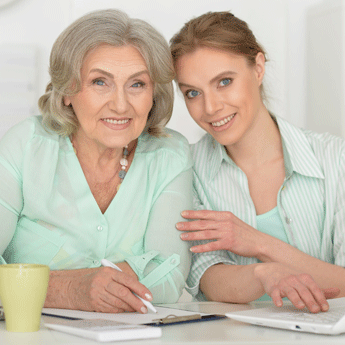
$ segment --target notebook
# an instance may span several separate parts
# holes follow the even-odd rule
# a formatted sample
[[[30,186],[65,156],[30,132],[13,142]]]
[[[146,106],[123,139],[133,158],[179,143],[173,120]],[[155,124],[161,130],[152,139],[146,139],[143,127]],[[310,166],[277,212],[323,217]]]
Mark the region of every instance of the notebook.
[[[240,321],[257,325],[279,328],[297,331],[314,333],[335,335],[336,334],[345,333],[345,297],[329,300],[328,301],[330,307],[328,311],[315,314],[311,313],[306,309],[300,310],[291,305],[287,305],[282,307],[274,307],[262,308],[233,312],[229,312],[225,314],[229,318]]]
[[[121,323],[109,320],[100,319],[78,320],[69,320],[51,317],[50,320],[45,321],[45,327],[58,331],[86,338],[89,338],[100,342],[117,341],[138,339],[157,338],[162,335],[162,331],[158,328],[140,325],[136,325]]]

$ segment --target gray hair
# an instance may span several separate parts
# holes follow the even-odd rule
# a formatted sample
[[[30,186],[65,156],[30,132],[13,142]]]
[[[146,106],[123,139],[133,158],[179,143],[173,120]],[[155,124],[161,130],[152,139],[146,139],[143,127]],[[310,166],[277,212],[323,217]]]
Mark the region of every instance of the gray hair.
[[[172,82],[174,74],[170,51],[167,43],[163,36],[147,22],[139,19],[129,18],[123,11],[111,9],[92,12],[78,19],[63,31],[54,43],[50,57],[50,65],[49,69],[51,80],[47,86],[45,94],[40,97],[38,104],[43,116],[43,123],[45,127],[61,135],[66,136],[73,134],[77,129],[79,124],[73,108],[64,104],[64,97],[74,95],[81,90],[81,77],[80,73],[84,58],[89,51],[103,44],[108,44],[112,46],[118,46],[131,45],[138,49],[145,61],[151,78],[154,84],[153,106],[149,113],[147,122],[144,130],[150,134],[157,137],[164,134],[164,127],[170,119],[172,112],[174,96]]]

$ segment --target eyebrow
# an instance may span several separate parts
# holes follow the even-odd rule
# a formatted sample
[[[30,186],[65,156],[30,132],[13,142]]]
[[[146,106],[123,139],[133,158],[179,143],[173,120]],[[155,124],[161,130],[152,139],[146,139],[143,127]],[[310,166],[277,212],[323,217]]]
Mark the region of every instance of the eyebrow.
[[[231,75],[236,75],[237,73],[238,72],[230,71],[224,71],[217,75],[213,78],[211,79],[209,83],[211,84],[219,79],[221,79],[223,77]],[[183,83],[180,83],[178,84],[180,88],[183,87],[194,88],[194,86],[192,85],[187,84]]]
[[[90,70],[89,74],[93,72],[98,72],[107,76],[114,79],[114,75],[113,74],[102,69],[96,68],[91,70]],[[149,75],[149,74],[148,70],[141,70],[143,71],[139,71],[131,75],[130,75],[128,79],[134,78],[140,75],[145,74]]]

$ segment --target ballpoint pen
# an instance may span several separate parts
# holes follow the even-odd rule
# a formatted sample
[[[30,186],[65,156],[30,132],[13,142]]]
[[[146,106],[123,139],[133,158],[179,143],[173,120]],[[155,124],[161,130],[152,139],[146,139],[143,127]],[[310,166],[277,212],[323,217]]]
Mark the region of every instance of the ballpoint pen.
[[[102,266],[107,267],[111,267],[121,272],[123,271],[117,266],[113,263],[106,259],[102,259],[101,262]],[[133,294],[141,300],[145,305],[145,306],[149,308],[152,312],[157,313],[157,311],[150,302],[145,300],[139,296],[135,293],[133,291]]]

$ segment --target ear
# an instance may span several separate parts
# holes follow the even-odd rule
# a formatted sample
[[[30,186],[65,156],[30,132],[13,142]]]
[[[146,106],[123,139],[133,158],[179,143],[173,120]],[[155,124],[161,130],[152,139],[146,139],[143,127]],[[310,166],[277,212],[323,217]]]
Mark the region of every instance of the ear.
[[[256,57],[255,70],[258,82],[259,82],[259,87],[262,83],[262,82],[265,72],[265,57],[263,53],[259,52]]]
[[[64,96],[63,98],[63,102],[65,106],[69,106],[71,103],[70,97],[68,96]]]

